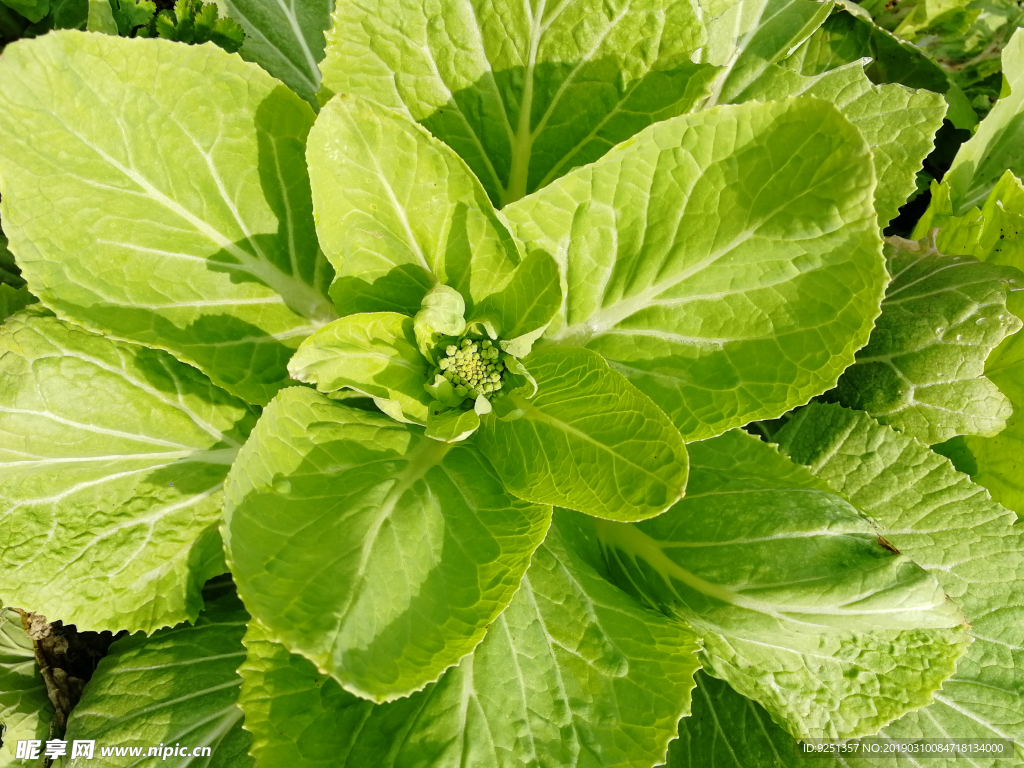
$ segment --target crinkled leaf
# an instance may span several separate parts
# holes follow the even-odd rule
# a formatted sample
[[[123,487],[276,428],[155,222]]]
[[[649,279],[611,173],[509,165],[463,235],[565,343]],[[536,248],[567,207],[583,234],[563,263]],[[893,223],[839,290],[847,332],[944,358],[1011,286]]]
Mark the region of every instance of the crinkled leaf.
[[[578,170],[503,211],[530,252],[537,247],[557,256],[568,284],[565,310],[545,334],[549,341],[594,349],[667,412],[687,439],[702,439],[757,418],[775,417],[831,387],[869,335],[886,279],[872,198],[875,182],[870,151],[859,132],[833,107],[817,99],[802,98],[762,104],[750,103],[686,116],[655,125],[593,165]]]
[[[257,418],[253,409],[211,384],[203,375],[162,352],[110,340],[28,309],[0,325],[0,549],[6,554],[1,596],[10,604],[76,625],[79,630],[125,629],[147,631],[195,618],[201,606],[199,591],[204,581],[224,569],[217,524],[222,510],[221,488],[230,465]]]
[[[66,31],[7,46],[0,64],[0,168],[4,227],[34,294],[60,315],[98,332],[166,350],[201,369],[219,385],[255,404],[266,403],[287,380],[286,362],[302,338],[337,315],[325,296],[331,269],[318,252],[303,152],[314,114],[308,105],[258,68],[211,46],[192,46]]]
[[[948,172],[943,180],[950,188],[953,214],[961,215],[973,207],[981,205],[1005,171],[1010,170],[1018,177],[1024,176],[1024,154],[1019,150],[1024,138],[1024,31],[1018,29],[1004,47],[1002,53],[1002,72],[1011,92],[998,101],[979,126],[977,131],[958,151]]]
[[[0,609],[0,742],[0,768],[33,765],[16,757],[16,745],[19,740],[45,740],[50,738],[50,724],[54,714],[44,681],[37,665],[32,641],[25,633],[20,615],[12,609]]]
[[[102,765],[123,768],[156,762],[155,758],[100,756],[100,747],[142,747],[144,756],[155,745],[210,746],[212,754],[203,759],[179,758],[169,765],[193,765],[205,768],[254,768],[255,760],[247,754],[252,738],[242,727],[243,714],[236,703],[242,680],[236,670],[246,656],[241,641],[249,617],[227,579],[211,583],[204,591],[207,605],[194,624],[160,630],[149,637],[137,634],[115,641],[92,675],[81,700],[69,716],[66,738],[70,745],[73,740],[95,740],[95,759],[80,758],[67,761],[68,768],[87,768],[100,759]]]
[[[255,623],[244,638],[249,655],[240,671],[244,680],[240,702],[246,714],[246,728],[254,734],[253,751],[262,764],[303,768],[431,766],[595,766],[619,768],[660,764],[680,716],[688,713],[698,645],[695,636],[679,623],[648,611],[603,579],[593,540],[584,540],[568,518],[557,522],[538,552],[511,605],[496,620],[476,652],[430,687],[404,700],[376,706],[349,695],[305,660],[290,654]]]
[[[872,733],[901,714],[931,702],[931,694],[951,675],[967,641],[961,632],[948,630],[964,621],[958,607],[947,599],[936,580],[906,557],[889,552],[860,513],[801,467],[780,456],[778,451],[741,431],[690,445],[692,466],[687,498],[661,516],[635,525],[597,521],[595,527],[615,582],[659,610],[686,621],[702,639],[706,670],[766,707],[795,737],[845,738]]]
[[[333,93],[356,93],[404,111],[451,147],[467,162],[499,208],[549,183],[579,165],[589,163],[648,125],[689,111],[705,97],[715,68],[691,61],[706,38],[693,3],[656,0],[642,3],[577,0],[544,4],[495,2],[491,0],[455,0],[435,7],[395,0],[340,3],[328,41],[321,101]]]
[[[921,169],[923,159],[933,150],[933,140],[946,112],[946,104],[940,95],[923,90],[914,91],[898,85],[873,86],[864,72],[862,62],[856,62],[809,78],[787,69],[772,65],[746,92],[746,98],[760,100],[776,99],[798,95],[813,96],[835,104],[860,132],[871,149],[878,182],[875,191],[875,209],[883,226],[897,216],[899,209],[915,190],[915,175]]]
[[[329,393],[347,387],[371,396],[380,409],[399,420],[425,424],[431,399],[424,389],[430,366],[418,348],[412,318],[392,312],[353,314],[328,324],[306,339],[289,363],[289,372],[293,378],[316,386],[320,392]]]
[[[542,251],[535,251],[522,261],[507,284],[502,290],[487,297],[479,304],[468,319],[470,323],[481,323],[493,338],[511,340],[530,335],[538,336],[552,320],[561,307],[562,291],[558,267],[551,255]]]
[[[307,389],[294,388],[283,391],[267,408],[229,476],[224,535],[229,562],[247,606],[286,647],[305,656],[355,694],[380,701],[404,697],[436,679],[477,645],[489,624],[507,606],[550,522],[550,509],[509,498],[490,466],[471,445],[438,442],[385,416],[348,408]]]
[[[511,492],[524,499],[575,509],[595,516],[617,520],[640,520],[659,514],[683,496],[687,475],[687,454],[682,438],[662,411],[594,352],[585,349],[553,348],[532,353],[524,362],[538,385],[538,394],[530,400],[522,391],[504,396],[522,413],[513,420],[485,417],[476,442]]]
[[[889,542],[935,576],[948,594],[963,608],[973,641],[956,672],[928,708],[905,716],[881,732],[891,738],[1015,738],[1019,760],[1024,755],[1019,746],[1024,738],[1024,653],[1020,641],[1020,628],[1024,620],[1024,530],[1009,511],[992,501],[987,492],[953,469],[946,460],[917,441],[878,424],[866,414],[831,405],[812,405],[800,411],[777,435],[781,448],[874,519]],[[937,768],[954,762],[928,761]]]
[[[1021,326],[1021,322],[1006,310],[1007,289],[1017,280],[1024,288],[1024,275],[1014,268],[939,253],[929,241],[916,242],[893,238],[887,246],[888,269],[893,275],[868,345],[856,353],[856,362],[839,380],[836,397],[842,404],[870,412],[877,420],[927,443],[939,443],[957,434],[994,435],[1003,429],[1013,409],[1007,397],[984,375],[985,361],[992,349]]]
[[[701,61],[723,67],[716,81],[709,104],[739,103],[749,99],[748,88],[773,64],[789,54],[825,21],[833,7],[832,3],[813,0],[702,0],[703,20],[708,29],[708,41],[701,54]]]
[[[339,273],[330,291],[343,314],[364,311],[396,311],[413,316],[420,308],[422,299],[437,281],[461,292],[470,315],[478,302],[508,282],[521,258],[517,247],[476,178],[456,154],[414,122],[367,99],[341,95],[324,107],[310,136],[309,158],[321,246]]]
[[[435,357],[435,352],[441,336],[460,336],[466,331],[465,308],[465,301],[459,292],[443,284],[436,284],[423,298],[420,310],[414,316],[414,331],[419,350],[423,356],[433,362]]]
[[[943,94],[949,106],[947,117],[956,128],[969,129],[978,124],[977,117],[965,95],[940,66],[917,47],[897,37],[887,30],[877,26],[862,12],[856,14],[857,6],[847,1],[843,10],[833,14],[790,56],[778,64],[810,77],[865,58],[872,59],[865,69],[872,82],[879,84],[897,83],[914,89],[924,89]]]
[[[277,0],[215,0],[222,14],[238,22],[246,35],[240,51],[241,58],[256,63],[308,101],[314,102],[321,80],[318,65],[323,56],[325,44],[324,33],[331,25],[331,14],[334,8],[334,0],[292,0],[283,3]]]

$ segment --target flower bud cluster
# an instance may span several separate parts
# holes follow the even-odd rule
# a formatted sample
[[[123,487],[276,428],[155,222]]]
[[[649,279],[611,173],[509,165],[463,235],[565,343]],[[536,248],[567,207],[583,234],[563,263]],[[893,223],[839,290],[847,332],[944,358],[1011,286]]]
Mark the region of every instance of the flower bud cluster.
[[[502,377],[506,367],[500,360],[500,350],[489,340],[476,341],[467,338],[462,340],[460,345],[448,345],[445,351],[445,357],[441,358],[438,363],[442,374],[455,388],[455,394],[461,397],[476,397],[481,394],[488,395],[499,391],[502,387]]]

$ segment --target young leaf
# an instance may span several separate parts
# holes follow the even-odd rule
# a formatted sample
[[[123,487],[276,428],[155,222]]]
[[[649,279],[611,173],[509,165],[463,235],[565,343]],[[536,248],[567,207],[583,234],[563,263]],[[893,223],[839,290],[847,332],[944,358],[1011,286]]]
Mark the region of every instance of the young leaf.
[[[575,172],[503,211],[529,252],[539,248],[557,256],[568,284],[564,317],[555,320],[545,337],[551,342],[593,349],[666,411],[687,440],[703,439],[758,418],[775,417],[830,387],[868,338],[886,280],[872,196],[875,182],[870,151],[860,134],[834,107],[814,98],[801,98],[763,104],[751,103],[681,117],[652,126],[596,163]]]
[[[252,738],[242,727],[243,715],[236,702],[242,681],[236,670],[246,655],[240,643],[249,617],[227,578],[209,584],[204,591],[206,606],[194,624],[159,630],[150,637],[137,634],[115,641],[94,672],[78,705],[70,715],[65,740],[95,740],[95,758],[101,757],[99,747],[143,747],[143,760],[136,756],[102,756],[102,765],[124,768],[156,760],[144,758],[150,748],[159,745],[173,749],[180,744],[190,748],[211,747],[210,757],[180,761],[176,765],[194,764],[222,768],[255,768],[255,761],[247,754]],[[80,758],[67,761],[69,768],[87,768],[96,764],[92,759]]]
[[[881,425],[865,414],[832,405],[812,405],[798,412],[776,436],[782,449],[875,519],[892,545],[934,574],[946,592],[962,606],[973,642],[954,675],[935,696],[935,703],[920,712],[909,714],[881,731],[888,738],[1015,738],[1018,759],[1024,756],[1019,746],[1024,736],[1024,652],[1019,639],[1024,617],[1024,530],[1013,514],[991,500],[985,491],[951,468],[948,461],[915,440]]]
[[[304,158],[305,137],[315,117],[307,104],[256,67],[211,46],[190,46],[67,31],[9,45],[0,61],[0,167],[3,184],[3,225],[34,293],[56,312],[96,332],[166,350],[199,368],[221,386],[252,403],[265,404],[287,380],[286,362],[301,339],[337,315],[325,296],[331,269],[318,252]],[[158,140],[148,127],[159,126]]]
[[[373,0],[365,3],[339,3],[328,40],[321,102],[334,93],[354,93],[406,112],[459,154],[482,182],[495,205],[501,207],[602,156],[607,150],[653,123],[687,112],[704,98],[716,68],[693,63],[692,57],[706,40],[693,3],[668,0],[610,4],[597,0],[566,0],[557,4],[494,3],[489,0],[454,0],[437,9],[393,0]]]
[[[892,278],[868,345],[856,353],[856,362],[839,380],[836,396],[842,404],[867,411],[881,422],[928,443],[942,442],[957,434],[993,435],[1002,430],[1013,409],[1007,397],[984,375],[985,361],[992,349],[1021,326],[1021,322],[1006,310],[1007,289],[1016,281],[1024,288],[1024,274],[1009,267],[938,253],[932,243],[892,239],[887,246],[888,267]]]
[[[24,631],[20,614],[11,609],[0,609],[0,741],[0,766],[26,765],[25,761],[16,758],[16,745],[19,740],[37,740],[44,741],[50,737],[50,725],[53,714],[53,707],[48,696],[45,682],[38,668],[32,641]]]
[[[757,439],[737,430],[716,439],[690,444],[692,466],[687,498],[658,518],[633,525],[598,521],[594,525],[615,582],[659,610],[685,620],[703,640],[705,669],[764,706],[797,738],[846,738],[869,734],[906,712],[929,703],[933,692],[950,676],[967,640],[961,632],[945,630],[959,625],[964,618],[934,580],[906,557],[888,552],[879,541],[877,532],[857,511],[806,471]]]
[[[431,410],[428,417],[425,433],[427,437],[444,442],[454,443],[463,441],[475,432],[480,425],[480,414],[476,409],[467,411],[455,409],[449,411]],[[482,402],[488,402],[484,398]]]
[[[599,354],[583,349],[554,348],[535,352],[525,360],[526,367],[536,379],[539,393],[530,400],[521,392],[505,396],[523,414],[508,422],[493,416],[484,419],[476,444],[495,468],[509,490],[521,498],[565,507],[612,520],[640,520],[658,515],[682,497],[687,479],[687,454],[682,438],[665,415],[642,393],[606,364]]]
[[[524,765],[623,768],[661,763],[680,716],[688,713],[698,645],[696,637],[679,623],[645,610],[603,578],[593,564],[601,556],[565,522],[556,524],[539,550],[511,605],[498,617],[475,652],[436,683],[406,699],[378,706],[345,693],[332,679],[324,680],[310,662],[290,654],[254,622],[244,640],[249,656],[240,671],[244,680],[240,703],[246,714],[246,727],[254,736],[252,752],[263,764],[310,768],[343,768],[462,765],[519,768]]]
[[[882,227],[896,216],[915,188],[915,176],[925,158],[933,150],[933,140],[946,112],[946,105],[941,95],[925,91],[913,91],[898,85],[874,86],[864,73],[863,62],[855,62],[815,77],[804,77],[793,71],[776,66],[769,67],[760,78],[746,90],[746,98],[753,100],[776,100],[787,96],[804,95],[820,98],[836,105],[847,119],[860,131],[872,152],[878,182],[875,192],[875,209]]]
[[[1002,69],[1005,80],[1010,89],[1009,94],[999,100],[979,126],[977,131],[959,150],[947,174],[942,180],[950,187],[953,214],[960,215],[981,204],[1006,170],[1010,170],[1018,177],[1024,176],[1024,158],[1019,149],[1024,137],[1024,31],[1018,29],[1004,47],[1002,53]]]
[[[166,353],[107,339],[28,309],[0,326],[0,550],[6,552],[2,597],[11,604],[75,625],[81,630],[125,629],[148,631],[196,617],[201,584],[224,568],[216,525],[221,513],[221,491],[227,471],[257,417],[254,411]]]
[[[826,20],[834,3],[811,0],[703,0],[701,4],[708,31],[708,41],[701,54],[701,61],[722,67],[705,108],[717,104],[740,103],[749,99],[748,88],[774,63],[785,57],[811,34]]]
[[[550,254],[536,250],[523,260],[502,290],[487,297],[475,308],[467,322],[483,324],[491,337],[512,340],[532,334],[539,336],[561,308],[562,300],[562,288],[557,264]]]
[[[321,80],[318,64],[323,57],[325,44],[324,31],[330,28],[334,0],[310,0],[282,2],[275,0],[215,0],[222,14],[236,21],[244,31],[245,39],[239,52],[243,59],[256,63],[308,101],[313,102]]]
[[[293,378],[316,386],[320,392],[329,393],[348,387],[372,397],[379,408],[400,421],[426,424],[431,398],[423,388],[429,377],[430,365],[418,347],[412,318],[392,312],[354,314],[335,321],[322,328],[304,341],[289,364],[289,372]]]
[[[413,316],[419,309],[424,296],[437,281],[462,293],[469,314],[480,300],[504,286],[521,260],[518,248],[470,170],[453,151],[403,116],[368,100],[342,94],[324,107],[310,136],[309,158],[321,246],[339,273],[330,291],[343,314],[357,312],[396,311]]]
[[[484,458],[470,445],[438,442],[385,416],[348,408],[307,389],[294,388],[283,391],[268,407],[229,476],[224,534],[230,565],[247,606],[279,641],[306,657],[356,695],[382,702],[408,695],[436,679],[477,645],[492,621],[507,606],[549,524],[551,509],[510,499]]]

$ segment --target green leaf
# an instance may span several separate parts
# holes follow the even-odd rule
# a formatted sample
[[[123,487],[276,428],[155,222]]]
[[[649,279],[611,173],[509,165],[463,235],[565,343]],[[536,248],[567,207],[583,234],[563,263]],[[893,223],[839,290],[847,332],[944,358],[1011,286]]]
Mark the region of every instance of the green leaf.
[[[564,317],[556,319],[545,336],[548,343],[583,346],[598,352],[668,413],[687,440],[703,439],[758,418],[773,418],[831,387],[867,340],[886,281],[872,196],[875,185],[871,154],[859,132],[835,108],[817,99],[800,98],[764,104],[750,103],[677,118],[651,127],[595,164],[577,171],[503,211],[528,250],[542,249],[557,256],[568,284]]]
[[[6,284],[13,288],[19,288],[25,285],[25,281],[21,276],[20,268],[16,265],[14,255],[10,252],[6,236],[0,230],[0,284]]]
[[[981,204],[1006,170],[1010,170],[1018,177],[1024,176],[1024,155],[1019,151],[1024,138],[1024,32],[1018,29],[1002,50],[1002,72],[1011,92],[998,101],[969,140],[961,146],[948,172],[943,180],[950,188],[953,214],[961,215],[973,207]]]
[[[475,653],[422,692],[386,705],[373,705],[347,694],[306,660],[290,654],[254,622],[244,638],[249,655],[240,671],[244,680],[240,703],[246,714],[246,728],[254,734],[253,752],[262,764],[304,768],[428,766],[595,766],[621,768],[661,763],[680,716],[688,713],[698,645],[696,637],[682,625],[641,608],[630,597],[608,584],[593,563],[601,559],[592,542],[579,538],[568,518],[557,522],[538,552],[511,605],[498,617]]]
[[[507,3],[488,0],[454,0],[436,8],[392,0],[372,0],[364,3],[340,3],[328,38],[321,103],[333,93],[354,93],[404,111],[456,151],[480,179],[495,205],[501,207],[551,182],[578,166],[595,161],[611,148],[653,123],[688,112],[705,97],[715,68],[693,63],[693,57],[706,39],[694,5],[666,0],[611,4],[598,0],[570,0],[556,4]]]
[[[337,315],[325,296],[331,269],[318,252],[304,158],[305,137],[314,119],[310,107],[256,67],[211,46],[190,46],[67,31],[9,45],[0,63],[0,173],[3,183],[3,224],[33,293],[60,315],[98,332],[168,351],[199,368],[221,386],[252,403],[265,404],[287,380],[286,362],[301,339]],[[159,126],[159,141],[147,126]]]
[[[0,0],[5,5],[34,23],[39,22],[49,12],[50,6],[50,0]]]
[[[116,36],[119,34],[118,26],[114,16],[111,0],[88,0],[87,31]]]
[[[95,740],[95,757],[100,758],[100,747],[143,747],[145,756],[157,744],[167,746],[210,747],[212,754],[204,760],[179,760],[175,765],[195,764],[215,768],[255,768],[255,760],[247,754],[252,738],[242,727],[243,715],[236,702],[242,681],[236,670],[246,655],[241,643],[248,617],[228,579],[212,582],[204,591],[207,605],[194,624],[160,630],[149,637],[137,634],[115,641],[92,675],[81,700],[69,716],[66,740]],[[101,765],[127,768],[156,760],[151,758],[103,756]],[[95,764],[92,760],[81,758],[67,761],[68,768],[86,768]]]
[[[11,604],[77,625],[78,630],[151,630],[195,618],[201,605],[199,591],[205,580],[225,569],[216,524],[221,516],[221,489],[229,467],[257,417],[254,411],[166,353],[110,340],[30,309],[6,320],[0,330],[0,547],[6,554],[2,597]]]
[[[513,340],[530,335],[539,336],[555,316],[562,304],[562,293],[558,265],[549,253],[534,251],[520,264],[505,287],[500,291],[489,296],[478,304],[468,322],[481,323],[492,337]]]
[[[330,27],[334,0],[304,0],[300,2],[279,2],[275,0],[215,0],[222,14],[238,22],[246,35],[239,54],[243,59],[256,63],[308,101],[315,102],[315,95],[320,85],[319,61],[323,58],[325,44],[324,31]]]
[[[27,765],[24,760],[16,758],[16,745],[19,740],[37,740],[44,741],[50,737],[50,724],[54,714],[44,681],[37,665],[32,641],[25,633],[20,615],[12,609],[0,609],[0,742],[0,768],[10,768]]]
[[[29,293],[28,289],[24,286],[16,289],[5,283],[0,283],[0,324],[5,319],[31,304],[35,303],[37,299]]]
[[[1024,276],[1016,269],[937,252],[933,244],[892,238],[887,246],[888,268],[893,276],[868,345],[857,353],[856,362],[839,380],[836,396],[841,404],[867,411],[881,422],[928,443],[942,442],[957,434],[994,435],[1003,429],[1013,409],[1007,397],[984,375],[985,361],[992,349],[1021,326],[1021,322],[1006,310],[1006,293],[1015,280],[1024,288]]]
[[[156,11],[156,6],[153,0],[109,0],[113,13],[113,18],[117,25],[116,33],[126,37],[131,35],[137,28],[148,26],[151,22]]]
[[[559,348],[534,352],[525,362],[538,385],[538,394],[530,400],[521,392],[505,396],[522,413],[512,420],[485,417],[476,443],[500,475],[507,488],[521,498],[566,507],[600,517],[617,520],[638,520],[658,515],[682,497],[687,479],[687,453],[681,436],[655,404],[606,364],[599,354],[583,349]]]
[[[423,298],[420,311],[414,317],[414,331],[419,350],[425,358],[434,361],[435,349],[439,342],[441,336],[462,336],[466,330],[465,311],[465,301],[457,291],[443,284],[437,284]]]
[[[952,469],[947,460],[913,439],[878,424],[866,414],[831,405],[812,405],[798,412],[777,435],[781,448],[875,520],[885,536],[895,547],[935,575],[946,592],[963,608],[973,641],[955,674],[935,697],[935,703],[918,713],[909,714],[881,732],[888,737],[1016,738],[1018,759],[1024,756],[1019,746],[1024,738],[1024,653],[1020,641],[1020,627],[1024,619],[1024,530],[1013,514],[991,500],[986,492]],[[932,764],[952,766],[954,761]]]
[[[747,89],[772,65],[789,54],[825,21],[833,7],[833,3],[810,0],[702,0],[703,19],[708,29],[708,41],[701,54],[701,61],[723,67],[705,108],[716,104],[739,103],[748,99]]]
[[[419,309],[423,298],[437,281],[456,289],[464,297],[468,315],[482,299],[504,286],[521,260],[518,248],[470,170],[452,150],[428,134],[423,128],[395,112],[364,99],[342,95],[325,105],[310,136],[311,177],[321,245],[339,273],[330,292],[343,314],[368,311],[396,311],[413,316]]]
[[[716,439],[691,444],[691,473],[687,498],[657,518],[634,525],[599,521],[594,524],[615,583],[661,611],[686,621],[703,640],[704,669],[766,707],[775,719],[798,738],[846,738],[869,734],[905,712],[929,704],[932,692],[951,674],[967,640],[960,631],[942,631],[959,625],[964,617],[932,578],[906,557],[887,551],[874,528],[857,511],[803,469],[751,435],[735,430]]]
[[[347,408],[306,389],[293,388],[283,391],[267,408],[229,476],[224,534],[229,562],[247,606],[286,647],[305,656],[358,696],[381,701],[407,696],[433,680],[477,646],[487,627],[508,604],[550,522],[550,509],[510,499],[487,463],[471,445],[439,443],[382,415]]]
[[[316,386],[320,392],[329,393],[347,387],[372,397],[382,411],[401,421],[426,424],[430,397],[425,391],[430,365],[418,347],[412,318],[392,312],[380,312],[351,315],[335,321],[322,328],[304,341],[288,365],[293,378]]]
[[[814,96],[834,104],[861,133],[871,150],[878,182],[875,192],[875,209],[883,227],[898,214],[899,209],[916,189],[915,178],[925,158],[933,149],[933,140],[946,112],[946,104],[941,95],[922,90],[914,91],[898,85],[873,86],[866,76],[861,61],[818,75],[806,78],[793,71],[776,66],[769,67],[746,91],[747,99],[773,100],[796,95]]]
[[[475,409],[467,411],[457,410],[440,411],[432,409],[429,414],[425,433],[428,438],[450,443],[460,442],[466,439],[480,427],[480,415]],[[487,402],[484,397],[482,402]],[[484,396],[480,396],[479,400]]]

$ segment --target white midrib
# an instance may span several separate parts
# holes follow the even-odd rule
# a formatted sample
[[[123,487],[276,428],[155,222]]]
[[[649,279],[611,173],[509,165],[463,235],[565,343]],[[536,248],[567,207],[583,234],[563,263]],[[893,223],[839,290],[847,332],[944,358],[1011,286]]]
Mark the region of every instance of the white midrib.
[[[238,246],[217,229],[179,204],[159,190],[146,178],[118,161],[102,149],[65,125],[66,129],[91,149],[106,162],[140,187],[153,200],[185,220],[197,231],[233,257],[250,273],[282,296],[289,307],[302,317],[318,322],[325,323],[337,317],[336,311],[331,303],[312,286],[294,277],[287,275],[269,262],[256,258]],[[238,219],[238,213],[222,188],[219,178],[214,176],[225,202]],[[200,151],[206,162],[210,163],[209,158]]]
[[[533,138],[530,128],[534,83],[534,73],[543,27],[541,23],[546,5],[546,0],[541,0],[534,13],[529,55],[524,82],[524,87],[514,145],[512,151],[512,160],[508,184],[502,200],[503,207],[525,196],[527,188],[529,168],[532,151]]]
[[[900,614],[931,611],[938,605],[899,606],[892,608],[846,610],[829,606],[771,604],[745,596],[727,587],[709,582],[682,567],[669,558],[658,543],[633,525],[613,522],[595,518],[598,537],[604,547],[624,552],[635,560],[644,560],[663,576],[674,578],[698,592],[728,604],[770,616],[781,621],[803,623],[789,614],[833,616],[855,616],[885,614]]]

